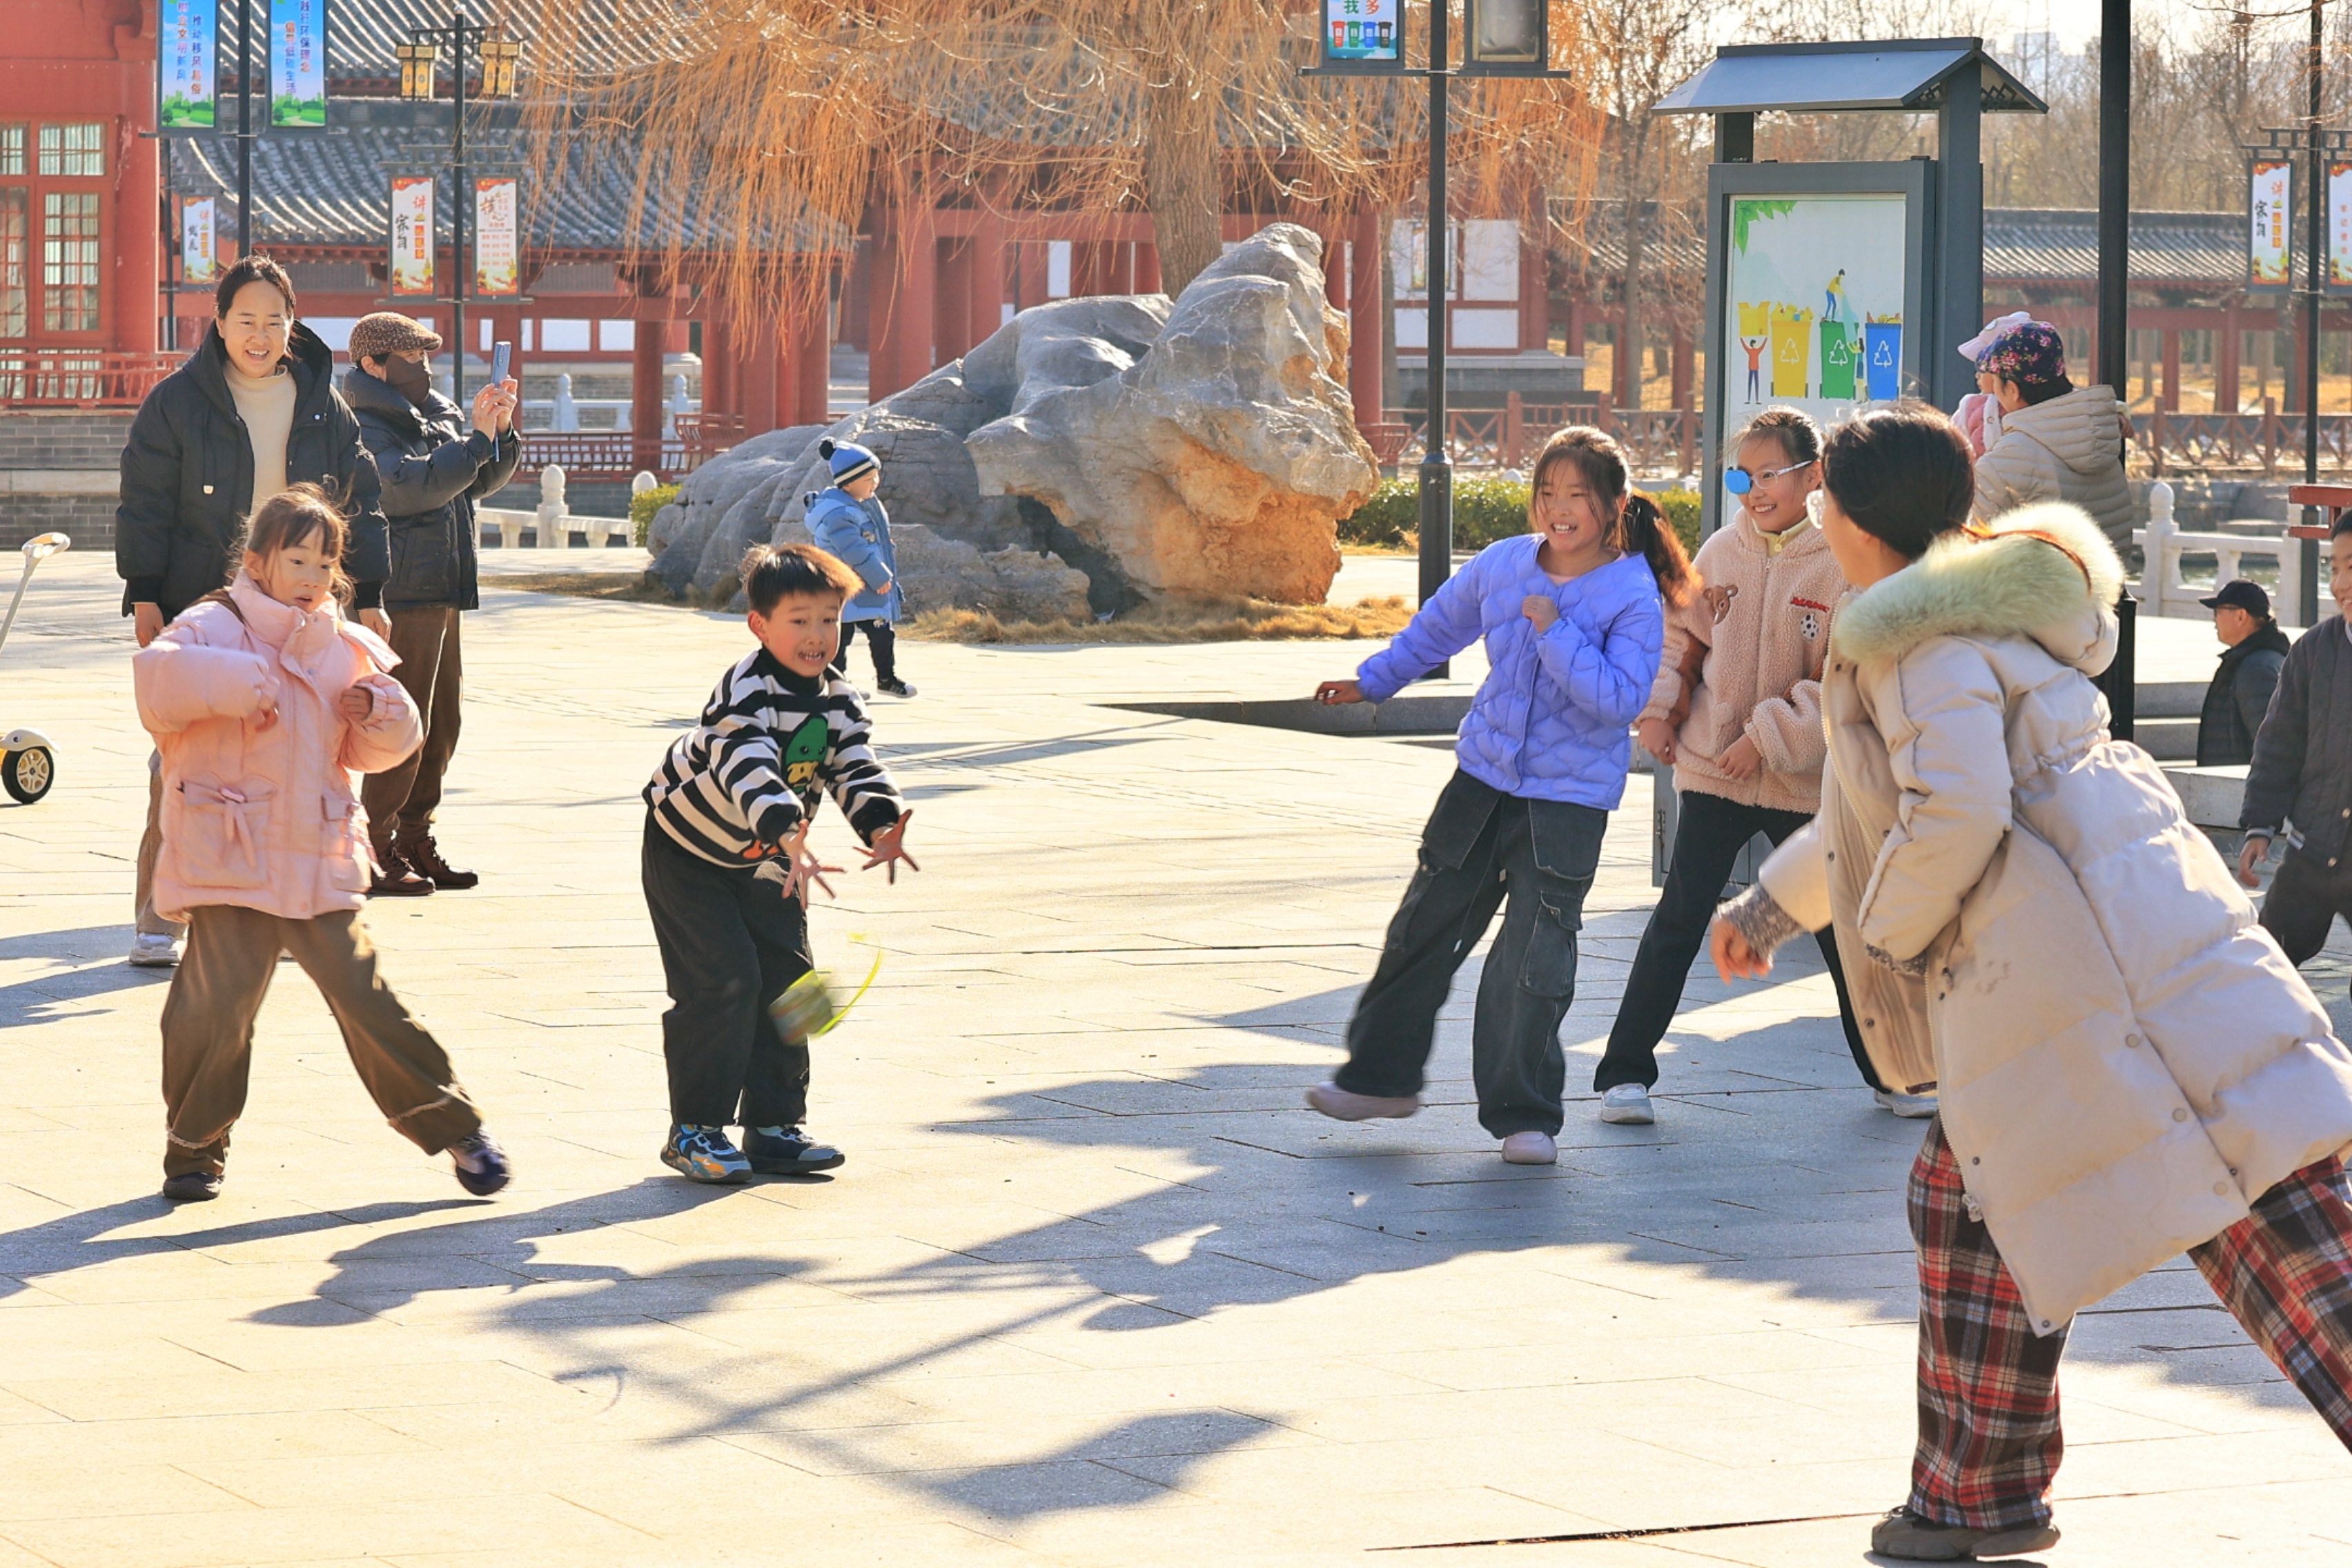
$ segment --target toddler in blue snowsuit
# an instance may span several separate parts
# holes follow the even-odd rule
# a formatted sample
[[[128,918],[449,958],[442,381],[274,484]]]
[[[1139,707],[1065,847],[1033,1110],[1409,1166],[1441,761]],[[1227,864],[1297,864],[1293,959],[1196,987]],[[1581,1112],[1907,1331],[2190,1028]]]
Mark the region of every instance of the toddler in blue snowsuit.
[[[838,650],[830,668],[845,679],[850,648],[861,628],[867,637],[878,689],[899,697],[914,697],[917,690],[898,677],[896,669],[894,625],[904,614],[904,598],[898,576],[897,559],[887,510],[877,495],[881,469],[876,454],[860,445],[820,439],[816,450],[829,464],[833,486],[804,498],[804,521],[816,545],[842,561],[859,575],[865,589],[849,598],[842,608]]]

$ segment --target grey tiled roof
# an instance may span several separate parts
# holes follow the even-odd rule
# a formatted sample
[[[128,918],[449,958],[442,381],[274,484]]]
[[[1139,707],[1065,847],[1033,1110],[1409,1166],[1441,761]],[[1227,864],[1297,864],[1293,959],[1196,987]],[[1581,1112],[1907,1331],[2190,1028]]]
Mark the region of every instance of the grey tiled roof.
[[[379,100],[352,103],[330,110],[337,122],[327,131],[260,135],[254,142],[253,189],[256,245],[383,247],[388,242],[388,182],[394,173],[432,173],[446,142],[449,106]],[[535,248],[613,254],[629,249],[637,202],[637,161],[625,147],[568,146],[551,172],[541,169],[535,144],[511,124],[511,110],[501,107],[468,120],[469,161],[476,174],[517,174],[521,180],[524,244]],[[234,139],[205,136],[173,139],[173,187],[180,195],[215,195],[223,233],[233,234],[236,168]],[[733,235],[709,209],[708,187],[691,179],[650,181],[674,203],[686,203],[685,242],[688,249],[731,249]],[[847,248],[851,237],[831,226],[810,224],[774,249]],[[657,246],[669,226],[657,219],[646,227]],[[446,190],[437,194],[442,213],[448,211]]]
[[[2242,283],[2245,276],[2247,235],[2242,213],[2135,211],[2130,221],[2130,270],[2134,284],[2178,283],[2228,289]],[[2097,266],[2097,213],[2089,209],[1988,208],[1985,214],[1985,274],[1988,279],[2088,282],[2095,280]]]

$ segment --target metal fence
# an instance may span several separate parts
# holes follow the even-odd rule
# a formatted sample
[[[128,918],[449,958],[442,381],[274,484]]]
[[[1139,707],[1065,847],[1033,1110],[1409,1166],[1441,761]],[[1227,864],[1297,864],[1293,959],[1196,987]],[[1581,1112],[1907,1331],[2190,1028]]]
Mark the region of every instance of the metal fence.
[[[135,353],[79,349],[0,349],[0,406],[14,408],[86,408],[137,406],[155,384],[177,367],[184,356],[166,353]]]

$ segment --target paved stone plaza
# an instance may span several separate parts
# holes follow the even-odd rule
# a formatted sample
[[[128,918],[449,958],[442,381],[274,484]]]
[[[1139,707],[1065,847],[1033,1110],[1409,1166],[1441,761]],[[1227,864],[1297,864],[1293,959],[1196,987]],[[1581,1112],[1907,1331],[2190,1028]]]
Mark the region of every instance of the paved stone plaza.
[[[1605,1128],[1580,1091],[1555,1170],[1503,1167],[1467,1106],[1467,984],[1447,1016],[1428,1108],[1412,1121],[1342,1127],[1303,1110],[1300,1088],[1327,1074],[1450,755],[1427,741],[1332,738],[1167,718],[1111,703],[1296,694],[1351,669],[1364,644],[1023,650],[906,645],[919,700],[881,705],[878,733],[915,805],[916,879],[849,876],[814,918],[821,958],[855,977],[884,952],[876,987],[818,1053],[812,1130],[851,1155],[837,1176],[713,1191],[665,1171],[659,973],[637,886],[638,787],[746,637],[728,617],[494,590],[467,625],[468,712],[442,837],[485,887],[372,910],[391,979],[447,1043],[520,1173],[499,1200],[474,1201],[377,1120],[308,983],[285,967],[259,1026],[252,1100],[219,1202],[174,1210],[161,1202],[157,1016],[169,977],[122,965],[145,763],[110,562],[94,551],[46,567],[0,663],[0,725],[38,724],[58,742],[61,781],[47,804],[0,814],[0,1564],[1082,1564],[1341,1563],[1406,1546],[1401,1564],[1858,1563],[1871,1517],[1901,1499],[1912,1435],[1913,1274],[1899,1190],[1921,1129],[1877,1111],[1853,1079],[1816,960],[1738,991],[1695,979],[1651,1128]],[[2059,1565],[2352,1563],[2352,1461],[2179,1261],[2080,1320],[2069,1365]],[[1591,903],[1571,1050],[1590,1068],[1650,901],[1648,785],[1634,781]]]

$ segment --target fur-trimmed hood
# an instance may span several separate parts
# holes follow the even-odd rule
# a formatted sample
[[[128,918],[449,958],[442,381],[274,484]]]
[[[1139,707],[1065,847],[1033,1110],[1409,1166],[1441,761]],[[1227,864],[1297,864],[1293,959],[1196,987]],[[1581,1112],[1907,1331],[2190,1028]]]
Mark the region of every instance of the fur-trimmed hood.
[[[1835,647],[1862,665],[1895,659],[1937,637],[2028,637],[2060,660],[2091,676],[2103,671],[2113,658],[2116,632],[2112,608],[2124,581],[2121,561],[2099,527],[2082,509],[2066,502],[2049,502],[2011,510],[1989,525],[1989,534],[1958,531],[1943,537],[1915,563],[1849,598],[1837,616],[1832,636]]]

